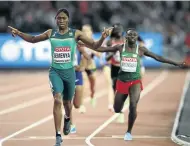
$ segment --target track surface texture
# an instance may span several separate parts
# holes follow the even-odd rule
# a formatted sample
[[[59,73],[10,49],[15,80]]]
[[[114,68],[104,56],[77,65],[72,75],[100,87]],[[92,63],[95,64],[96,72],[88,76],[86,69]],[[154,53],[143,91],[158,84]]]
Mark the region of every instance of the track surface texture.
[[[74,122],[77,127],[77,133],[64,136],[63,146],[87,146],[87,143],[92,146],[126,146],[124,145],[133,146],[176,146],[176,144],[171,141],[170,137],[174,121],[178,107],[187,71],[181,70],[164,71],[162,70],[147,70],[143,80],[144,89],[142,95],[143,96],[140,100],[138,106],[138,116],[132,133],[134,137],[134,140],[130,142],[126,142],[122,139],[127,129],[128,109],[126,106],[125,117],[125,124],[120,124],[113,118],[115,114],[108,111],[108,107],[107,88],[105,79],[101,71],[96,72],[97,79],[96,88],[97,105],[94,109],[89,102],[89,84],[86,76],[84,73],[85,85],[85,105],[88,111],[84,114],[79,114],[78,110],[74,109],[73,111],[74,115]],[[2,146],[54,146],[55,136],[52,112],[53,100],[49,86],[48,75],[48,71],[30,71],[26,72],[0,72],[0,133],[0,137]]]

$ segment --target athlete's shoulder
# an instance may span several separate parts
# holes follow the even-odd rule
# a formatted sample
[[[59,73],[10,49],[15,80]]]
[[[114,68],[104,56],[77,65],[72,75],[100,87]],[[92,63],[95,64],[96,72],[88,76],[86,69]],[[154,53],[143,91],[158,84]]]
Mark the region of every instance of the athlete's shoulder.
[[[76,29],[69,27],[69,36],[71,37],[75,37]]]
[[[57,29],[48,29],[50,37],[55,37],[56,33],[57,33]]]

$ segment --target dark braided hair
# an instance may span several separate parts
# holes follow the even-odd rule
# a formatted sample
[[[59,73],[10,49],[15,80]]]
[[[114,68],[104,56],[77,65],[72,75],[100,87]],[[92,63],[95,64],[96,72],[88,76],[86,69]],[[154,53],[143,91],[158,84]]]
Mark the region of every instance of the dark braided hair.
[[[69,13],[67,9],[63,8],[62,8],[58,10],[55,17],[55,20],[57,16],[62,12],[64,12],[68,17],[69,19]]]

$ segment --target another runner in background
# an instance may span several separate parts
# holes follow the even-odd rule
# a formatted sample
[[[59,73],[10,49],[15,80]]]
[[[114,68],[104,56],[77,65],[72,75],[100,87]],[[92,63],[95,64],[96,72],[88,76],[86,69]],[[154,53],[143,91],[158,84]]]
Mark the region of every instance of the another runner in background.
[[[49,40],[51,44],[51,51],[52,61],[51,66],[49,72],[50,87],[51,87],[54,99],[53,113],[55,126],[56,138],[55,146],[61,146],[62,140],[61,134],[62,110],[62,104],[63,104],[65,111],[63,131],[64,134],[67,135],[70,133],[70,129],[71,125],[70,117],[72,109],[72,104],[71,102],[73,98],[75,90],[75,69],[73,64],[74,60],[76,46],[76,42],[80,40],[85,44],[89,46],[89,48],[96,49],[100,47],[109,33],[109,29],[104,30],[100,39],[96,42],[91,38],[87,37],[84,33],[79,30],[76,30],[68,27],[69,21],[69,12],[65,9],[59,9],[55,17],[56,22],[59,29],[50,29],[40,35],[34,36],[24,33],[14,28],[9,26],[11,32],[14,37],[18,35],[20,37],[26,41],[31,43],[35,43],[47,40]]]
[[[76,76],[75,85],[76,85],[75,89],[75,93],[73,101],[73,104],[76,109],[79,109],[79,112],[84,113],[86,110],[83,104],[83,91],[84,93],[83,88],[83,77],[82,72],[85,71],[85,68],[87,64],[87,60],[88,62],[91,58],[90,57],[85,51],[82,46],[78,44],[77,47],[75,57],[75,63],[74,61],[75,67],[75,72]],[[76,126],[74,125],[74,121],[72,115],[71,116],[71,128],[70,133],[76,133]]]
[[[114,52],[119,51],[121,59],[120,60],[120,69],[118,75],[116,86],[116,91],[114,103],[114,109],[116,113],[120,113],[123,108],[125,100],[126,100],[129,94],[130,101],[129,106],[128,127],[124,137],[124,140],[129,141],[127,140],[132,140],[132,137],[131,132],[137,116],[137,105],[140,98],[140,94],[143,89],[142,83],[141,80],[141,72],[140,68],[141,66],[140,61],[142,56],[144,55],[152,58],[160,62],[165,63],[166,63],[180,67],[184,67],[186,63],[182,62],[177,62],[167,59],[166,59],[151,52],[148,49],[137,44],[138,34],[135,30],[129,29],[131,30],[127,30],[125,43],[122,45],[116,45],[112,47],[101,47],[97,49],[96,50],[96,51],[103,52]]]
[[[114,99],[115,85],[118,74],[118,73],[120,66],[119,62],[120,60],[120,55],[118,51],[114,53],[106,53],[106,57],[107,65],[105,66],[104,67],[104,73],[107,80],[109,92],[108,93],[108,104],[109,102],[108,109],[111,111],[113,111],[113,103]],[[111,33],[110,38],[107,42],[107,46],[114,46],[119,44],[123,44],[124,42],[123,31],[124,33],[123,26],[119,23],[117,23],[112,26],[114,27]],[[109,63],[110,66],[108,66]]]
[[[85,69],[86,74],[87,74],[90,86],[91,93],[90,95],[91,99],[91,103],[94,108],[96,105],[96,97],[93,95],[95,95],[95,91],[96,79],[95,74],[94,74],[96,70],[96,65],[94,60],[94,56],[100,57],[100,53],[97,52],[89,49],[90,48],[85,47],[85,51],[91,56],[90,64],[89,62]],[[92,27],[90,25],[86,24],[87,25],[83,25],[82,30],[83,33],[90,38],[92,38],[93,32]],[[81,108],[83,108],[82,106]]]

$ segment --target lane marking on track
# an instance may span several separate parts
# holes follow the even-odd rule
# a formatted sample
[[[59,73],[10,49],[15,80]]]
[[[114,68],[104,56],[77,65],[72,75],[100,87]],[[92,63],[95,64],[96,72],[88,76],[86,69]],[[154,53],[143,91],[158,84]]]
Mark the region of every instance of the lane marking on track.
[[[55,136],[27,136],[29,137],[26,137],[12,138],[8,140],[15,141],[24,141],[39,140],[54,140],[55,138]],[[136,139],[170,139],[170,136],[159,136],[143,135],[134,135],[133,138]],[[92,139],[123,139],[123,135],[113,135],[109,136],[97,136]],[[66,140],[83,140],[87,137],[82,136],[78,136],[77,135],[73,136],[63,136],[63,139]]]
[[[173,127],[171,135],[171,140],[176,143],[180,145],[189,146],[190,146],[190,143],[181,139],[176,136],[176,132],[179,124],[180,115],[182,111],[186,95],[187,91],[188,91],[188,87],[190,83],[190,71],[188,71],[186,76],[184,85],[182,95],[181,94],[181,99],[179,105],[178,112],[177,110],[176,116]]]
[[[46,88],[47,87],[47,83],[46,85],[44,85],[32,87],[28,89],[23,89],[9,93],[5,95],[1,95],[0,100],[1,101],[3,101],[9,99],[19,98],[19,97],[24,95],[31,94],[31,92],[32,92],[36,91],[34,92],[41,91],[42,88]]]
[[[51,100],[53,100],[53,98],[49,96],[51,95],[49,94],[45,95],[47,96],[41,96],[43,97],[32,100],[27,101],[17,105],[10,108],[5,109],[0,111],[0,116],[2,116],[2,115],[17,111],[21,109],[29,107],[43,102],[47,102]]]
[[[161,71],[163,72],[152,81],[151,82],[151,83],[147,85],[143,91],[142,91],[140,99],[141,98],[142,98],[150,92],[157,86],[163,82],[166,78],[168,75],[168,71]],[[106,127],[116,119],[119,115],[117,112],[116,114],[115,114],[112,116],[101,125],[85,139],[86,144],[89,146],[95,146],[91,143],[91,139]],[[128,109],[129,105],[129,102],[128,105],[127,103],[122,111],[124,111]]]
[[[16,136],[29,130],[36,127],[49,121],[53,119],[53,115],[52,114],[48,116],[38,121],[37,121],[30,125],[25,127],[25,128],[19,130],[14,133],[9,135],[5,137],[0,140],[0,146],[2,146],[3,143],[8,140]],[[96,95],[97,99],[102,97],[107,94],[106,90],[100,90]],[[85,99],[84,102],[85,103],[91,102],[90,101],[90,97],[89,97]]]

